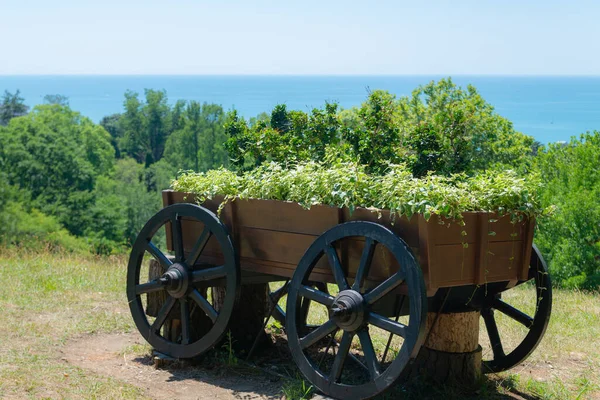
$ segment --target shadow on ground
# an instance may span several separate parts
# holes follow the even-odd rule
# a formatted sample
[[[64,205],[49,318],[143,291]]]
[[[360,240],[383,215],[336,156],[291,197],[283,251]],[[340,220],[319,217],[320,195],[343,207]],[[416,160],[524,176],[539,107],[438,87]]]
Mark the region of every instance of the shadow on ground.
[[[293,389],[295,385],[301,394],[302,377],[301,373],[293,362],[286,340],[282,337],[274,336],[274,343],[257,350],[250,363],[234,357],[225,349],[211,351],[201,358],[191,361],[167,361],[162,368],[170,374],[169,382],[193,380],[231,390],[236,398],[245,399],[258,398],[253,396],[270,399],[280,399],[284,394],[281,389],[285,385]],[[417,399],[421,400],[436,399],[452,400],[465,399],[512,399],[535,400],[540,398],[518,391],[513,378],[502,378],[497,375],[483,376],[481,381],[472,387],[444,385],[438,385],[431,382],[417,381],[401,381],[386,393],[376,397],[377,400],[392,399]],[[149,365],[154,363],[150,357],[141,357],[135,360]],[[248,387],[240,388],[240,380],[247,380]],[[254,388],[258,382],[260,387]]]

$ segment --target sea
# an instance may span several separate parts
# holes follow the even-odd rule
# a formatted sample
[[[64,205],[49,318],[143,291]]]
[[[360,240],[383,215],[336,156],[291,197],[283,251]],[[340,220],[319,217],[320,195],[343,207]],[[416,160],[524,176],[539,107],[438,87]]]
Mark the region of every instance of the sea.
[[[220,76],[106,76],[88,75],[62,76],[0,76],[0,92],[19,90],[29,106],[42,103],[46,94],[58,94],[68,96],[70,107],[97,122],[104,116],[123,111],[124,92],[130,90],[143,94],[145,89],[165,89],[171,103],[180,99],[221,104],[227,110],[235,108],[242,116],[251,117],[269,111],[277,104],[286,104],[288,108],[307,111],[315,107],[321,107],[327,102],[337,102],[343,109],[359,105],[365,100],[370,90],[384,89],[398,96],[407,96],[418,86],[446,76]],[[460,86],[474,85],[487,102],[493,105],[498,113],[512,121],[516,129],[543,143],[567,141],[572,137],[590,130],[600,130],[600,77],[530,76],[461,76],[452,76],[453,81]]]

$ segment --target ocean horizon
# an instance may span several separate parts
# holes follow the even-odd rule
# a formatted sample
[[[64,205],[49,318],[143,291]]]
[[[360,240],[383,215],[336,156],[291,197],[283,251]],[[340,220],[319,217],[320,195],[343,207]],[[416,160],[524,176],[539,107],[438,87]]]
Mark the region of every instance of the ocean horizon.
[[[358,106],[366,99],[369,90],[385,89],[399,97],[408,95],[418,86],[449,75],[4,75],[0,75],[0,92],[20,90],[27,105],[32,107],[43,102],[43,97],[48,94],[60,94],[69,97],[70,107],[98,123],[104,116],[123,111],[124,92],[130,90],[143,94],[145,89],[166,90],[170,103],[181,99],[221,104],[226,110],[235,108],[245,117],[249,118],[263,112],[269,112],[276,104],[283,103],[290,109],[308,111],[315,107],[322,107],[326,101],[336,102],[343,108]],[[499,114],[513,122],[515,129],[531,136],[543,143],[569,140],[573,136],[595,129],[600,130],[600,76],[471,75],[452,75],[452,79],[459,86],[474,85],[485,100],[493,106]]]

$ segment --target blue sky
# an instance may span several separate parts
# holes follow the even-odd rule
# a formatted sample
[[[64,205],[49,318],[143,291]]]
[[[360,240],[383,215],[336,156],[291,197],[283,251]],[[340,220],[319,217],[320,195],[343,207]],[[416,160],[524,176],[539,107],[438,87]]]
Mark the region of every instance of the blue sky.
[[[324,0],[284,1],[248,0],[244,1],[162,0],[103,0],[0,0],[0,35],[3,39],[0,52],[0,74],[404,74],[599,75],[600,68],[600,2],[596,1],[513,0],[443,1],[351,1]]]

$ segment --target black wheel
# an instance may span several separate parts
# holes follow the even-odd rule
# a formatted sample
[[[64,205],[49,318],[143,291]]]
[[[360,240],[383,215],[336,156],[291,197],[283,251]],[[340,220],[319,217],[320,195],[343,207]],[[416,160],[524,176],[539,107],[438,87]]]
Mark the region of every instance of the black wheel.
[[[130,309],[135,323],[142,336],[158,351],[176,358],[190,358],[198,355],[216,345],[226,331],[239,289],[240,274],[234,249],[226,229],[215,215],[207,209],[191,204],[175,204],[162,209],[147,222],[136,239],[130,257],[128,267],[127,293]],[[223,265],[197,266],[197,261],[211,238],[217,242],[223,255]],[[166,291],[166,299],[153,321],[146,315],[142,301],[143,295],[159,291]],[[152,240],[163,226],[170,222],[174,252],[174,259],[167,256]],[[155,258],[166,271],[161,277],[149,281],[140,274],[146,253]],[[161,329],[168,317],[174,315],[181,321],[181,335],[176,340],[170,340],[161,335]],[[198,288],[202,286],[226,286],[226,295],[220,307],[217,311],[207,298],[206,291]],[[196,312],[203,312],[213,324],[201,334],[196,333],[190,323],[190,316]],[[195,236],[183,239],[182,218],[187,223],[193,221],[202,223],[202,231],[191,233],[185,229],[186,234]],[[188,253],[184,253],[184,243],[195,243]]]
[[[552,298],[552,286],[547,266],[541,254],[534,244],[532,251],[529,270],[528,281],[522,282],[518,285],[518,290],[526,290],[529,297],[529,304],[517,305],[511,305],[507,298],[514,289],[497,294],[492,294],[485,299],[481,315],[485,324],[489,340],[490,355],[483,354],[483,372],[488,373],[505,371],[517,365],[526,359],[534,350],[540,342],[547,328],[551,314]],[[524,338],[514,346],[512,350],[507,352],[503,344],[500,332],[497,312],[501,313],[505,319],[503,326],[510,324],[520,325],[525,334]],[[519,305],[523,309],[528,307],[527,313],[518,309]]]
[[[273,310],[272,317],[282,325],[285,327],[286,321],[286,313],[281,304],[284,303],[284,299],[287,295],[288,290],[288,286],[284,284],[284,285],[274,290],[273,291],[269,285],[269,298],[272,305],[274,301],[278,301]],[[311,301],[310,299],[305,299],[302,308],[304,316],[304,320],[309,328],[314,327],[308,323],[307,320],[309,313]],[[311,286],[323,292],[328,293],[328,289],[326,284],[321,282],[315,282],[310,284]]]
[[[313,385],[325,394],[334,398],[353,399],[369,398],[384,391],[393,385],[412,359],[416,357],[424,338],[426,307],[426,293],[421,271],[408,246],[390,230],[378,224],[367,222],[348,222],[334,227],[319,237],[308,249],[301,260],[290,283],[287,304],[287,332],[290,349],[296,363],[303,374]],[[387,250],[401,267],[382,283],[368,289],[366,284],[375,252]],[[364,239],[364,246],[354,279],[349,282],[348,273],[342,266],[336,247],[343,247],[343,241],[353,239],[352,246]],[[322,258],[326,258],[335,278],[336,290],[330,294],[312,287],[307,279]],[[302,301],[308,299],[326,309],[318,327],[304,334],[303,326]],[[401,297],[409,302],[404,308],[406,312],[402,321],[384,316],[379,311],[379,306],[393,303]],[[397,296],[395,289],[405,282],[408,292],[405,296]],[[390,343],[396,347],[390,350]]]

